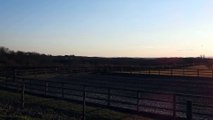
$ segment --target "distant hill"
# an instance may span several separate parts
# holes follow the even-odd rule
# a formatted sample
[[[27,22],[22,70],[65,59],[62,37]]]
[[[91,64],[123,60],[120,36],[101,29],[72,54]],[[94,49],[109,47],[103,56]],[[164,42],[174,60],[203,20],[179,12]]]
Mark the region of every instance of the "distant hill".
[[[14,51],[4,47],[0,47],[0,66],[73,66],[77,67],[79,66],[84,67],[84,66],[88,67],[93,66],[100,67],[98,66],[105,67],[103,66],[120,67],[168,67],[192,65],[201,64],[210,64],[212,63],[212,59],[196,58],[111,58],[91,57],[78,56],[72,55],[56,56],[37,53],[36,52],[32,52]]]

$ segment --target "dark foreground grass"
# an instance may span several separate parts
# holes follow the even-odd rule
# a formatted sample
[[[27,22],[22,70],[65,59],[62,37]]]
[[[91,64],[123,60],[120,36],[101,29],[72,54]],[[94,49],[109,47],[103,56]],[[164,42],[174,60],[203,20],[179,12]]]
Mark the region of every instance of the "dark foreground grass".
[[[0,90],[0,120],[81,120],[82,114],[81,116],[82,110],[82,105],[78,104],[55,99],[51,98],[45,98],[29,95],[25,95],[25,100],[26,104],[24,109],[20,109],[20,99],[21,97],[19,93],[9,92],[4,90]],[[155,120],[151,118],[141,117],[143,116],[141,116],[124,113],[98,107],[88,107],[87,105],[86,110],[86,120]]]

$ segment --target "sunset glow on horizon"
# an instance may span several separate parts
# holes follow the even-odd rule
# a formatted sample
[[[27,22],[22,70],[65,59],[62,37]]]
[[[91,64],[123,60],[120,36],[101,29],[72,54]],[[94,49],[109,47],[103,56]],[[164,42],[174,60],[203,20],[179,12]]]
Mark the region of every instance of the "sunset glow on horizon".
[[[97,0],[83,0],[79,1],[75,0],[0,0],[0,46],[3,46],[13,50],[29,51],[55,55],[97,56],[102,57],[196,57],[203,55],[209,57],[213,57],[213,1],[211,0],[127,0],[107,0],[103,1]]]

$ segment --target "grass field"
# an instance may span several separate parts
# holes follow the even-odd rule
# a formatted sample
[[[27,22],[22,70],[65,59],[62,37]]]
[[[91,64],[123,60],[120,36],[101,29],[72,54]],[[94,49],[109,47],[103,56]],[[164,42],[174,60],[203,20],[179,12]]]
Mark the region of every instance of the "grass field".
[[[171,70],[155,70],[134,72],[135,74],[139,74],[143,73],[157,75],[163,75],[161,76],[134,76],[134,74],[130,74],[130,76],[111,74],[91,74],[87,73],[65,74],[45,74],[31,75],[25,76],[26,80],[28,78],[32,78],[44,80],[49,80],[55,82],[62,82],[71,83],[64,86],[66,88],[76,88],[76,85],[72,85],[72,83],[83,83],[87,85],[95,85],[104,87],[125,88],[137,90],[146,90],[156,92],[156,91],[195,95],[211,96],[213,94],[212,89],[212,80],[208,78],[197,79],[197,74],[200,77],[204,76],[207,77],[211,77],[212,73],[212,69],[206,69],[205,66],[192,66],[185,69],[172,69],[172,76],[186,76],[184,77],[167,77],[171,74]],[[16,99],[20,99],[20,97],[13,93],[2,91],[0,98],[1,103],[0,110],[0,119],[21,119],[26,120],[37,119],[35,120],[50,119],[56,120],[61,119],[68,119],[81,120],[81,114],[82,106],[78,104],[70,103],[60,100],[43,98],[31,96],[26,97],[27,105],[25,109],[21,110],[16,106],[19,102],[16,103],[12,102]],[[88,107],[87,110],[87,120],[150,120],[154,120],[152,119],[143,117],[119,112],[112,111],[108,109]],[[158,106],[159,102],[146,101],[143,103],[146,97],[156,100],[164,97],[156,94],[148,94],[143,93],[142,100],[141,104],[145,105],[150,104],[154,106]],[[207,108],[203,107],[202,110],[199,108],[194,110],[200,113],[211,114],[211,111]],[[200,105],[207,104],[202,100],[189,97],[188,99],[192,100],[194,104],[195,103]],[[53,87],[60,85],[58,84],[50,83],[47,85],[54,86],[47,89],[50,91],[55,91],[57,95],[57,90]],[[112,100],[124,100],[122,97],[111,97]],[[87,92],[87,97],[93,97],[98,95]],[[179,96],[177,99],[180,101],[185,103],[185,98],[184,101],[179,100],[184,96]],[[162,113],[153,108],[151,112]],[[164,103],[159,103],[164,107],[171,107],[171,105],[166,106]],[[121,92],[113,90],[111,93],[117,94]],[[184,107],[179,107],[179,111],[185,109],[185,105]],[[66,90],[63,92],[68,93],[66,92],[72,93],[72,91]],[[39,82],[34,81],[33,84],[39,84]],[[141,107],[140,111],[145,110],[144,107]],[[69,98],[70,96],[66,94],[65,98]],[[130,100],[125,99],[126,102],[129,100],[131,102],[135,100]],[[211,100],[208,104],[212,105]],[[170,100],[170,97],[166,98],[166,99]],[[206,118],[205,114],[202,118]],[[187,77],[192,76],[196,78]],[[80,94],[79,92],[74,94]],[[31,88],[35,89],[32,87],[28,87]]]
[[[81,89],[81,86],[75,85],[78,83],[84,83],[88,86],[91,85],[95,85],[101,87],[126,88],[133,90],[146,90],[154,92],[166,92],[183,94],[198,95],[210,96],[213,94],[212,89],[212,80],[206,79],[195,79],[190,78],[174,77],[172,80],[171,77],[159,76],[137,76],[131,75],[126,76],[121,74],[100,74],[78,73],[80,74],[64,75],[55,75],[53,76],[48,74],[39,76],[41,80],[32,79],[33,81],[29,82],[33,85],[43,84],[45,79],[49,80],[48,89],[47,95],[61,96],[61,91],[54,87],[60,87],[60,82],[65,82],[64,88],[70,88],[64,90],[64,98],[77,99],[69,94],[73,94],[82,95],[81,92],[73,91],[69,89]],[[2,119],[36,119],[40,120],[45,119],[70,119],[81,120],[81,114],[82,106],[77,104],[67,102],[54,99],[49,99],[30,96],[26,96],[26,109],[22,110],[18,109],[17,105],[19,104],[20,94],[19,96],[13,95],[7,96],[8,93],[1,93],[0,101],[3,101],[0,113]],[[171,115],[171,111],[164,112],[162,109],[171,109],[172,107],[171,100],[172,102],[172,96],[155,93],[151,93],[141,92],[139,104],[143,106],[138,107],[140,111],[145,111],[149,110],[150,113],[162,114]],[[139,116],[117,112],[106,109],[89,107],[87,110],[87,120],[126,120],[149,119],[147,118],[142,118]],[[133,103],[137,102],[136,101],[134,92],[125,91],[111,90],[111,94],[110,101],[123,101]],[[191,97],[190,96],[186,98],[180,95],[175,97],[178,103],[183,103],[183,105],[176,105],[177,109],[184,111],[185,107],[186,100],[191,100],[194,104],[199,105],[212,106],[212,100],[208,99],[203,99]],[[106,96],[105,89],[101,89],[90,88],[87,87],[89,91],[87,91],[87,102],[97,103],[97,101],[91,101],[90,97],[91,98],[96,99],[103,98],[107,99]],[[195,106],[195,109],[192,110],[202,114],[208,114],[199,116],[196,114],[193,115],[200,120],[200,118],[209,118],[205,120],[211,120],[208,115],[212,115],[212,108],[200,107]],[[34,92],[38,94],[45,94],[43,87],[34,86],[27,84],[26,89],[28,91]],[[128,104],[122,104],[122,107],[117,104],[112,102],[111,106],[125,108],[134,109],[135,111],[136,106],[128,106]],[[185,112],[181,113],[177,112],[179,117],[184,117]],[[13,81],[7,81],[5,85],[13,85]],[[99,93],[95,94],[94,91],[104,92],[104,95]],[[128,98],[119,96],[116,94],[123,95],[128,95]],[[167,103],[158,101],[162,99],[170,102]],[[150,108],[145,108],[146,105],[153,106]],[[36,89],[42,90],[36,92]],[[163,108],[158,110],[157,107]],[[11,96],[13,98],[6,99]],[[105,99],[103,104],[106,103]],[[14,100],[16,101],[14,104]],[[100,100],[98,103],[100,104]]]
[[[154,75],[171,76],[194,77],[204,77],[213,78],[213,69],[210,68],[205,65],[194,65],[196,66],[191,66],[183,68],[175,69],[160,69],[154,70],[150,69],[138,71],[118,71],[115,73],[126,73],[137,74]],[[51,73],[42,73],[38,74],[31,74],[23,76],[23,77],[28,78],[45,79],[50,79],[59,76],[68,76],[71,74],[67,74]]]
[[[179,69],[167,69],[151,70],[136,71],[130,72],[120,72],[123,73],[128,73],[137,74],[154,75],[171,76],[177,76],[194,77],[205,77],[212,78],[213,76],[213,70],[208,68],[207,66],[203,65],[195,65],[197,66],[192,66]]]
[[[37,97],[29,95],[26,95],[25,100],[26,102],[25,109],[20,109],[19,105],[20,103],[20,95],[16,93],[9,92],[4,90],[0,90],[0,120],[80,120],[81,116],[82,106],[79,104],[72,103],[60,100],[45,98]],[[86,110],[86,116],[87,120],[155,120],[153,119],[144,117],[125,113],[113,111],[114,110],[105,109],[97,107],[87,107]]]

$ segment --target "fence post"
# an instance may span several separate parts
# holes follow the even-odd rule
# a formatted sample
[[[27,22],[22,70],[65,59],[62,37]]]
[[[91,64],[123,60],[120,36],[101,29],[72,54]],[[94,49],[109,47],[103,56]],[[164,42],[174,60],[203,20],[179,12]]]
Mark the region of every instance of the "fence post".
[[[13,78],[12,79],[14,80],[12,80],[15,84],[15,85],[17,92],[20,92],[20,87],[18,81],[16,81],[16,68],[13,68],[12,72],[13,71],[12,75],[13,73]]]
[[[200,77],[199,73],[200,75],[199,70],[200,69],[197,69],[197,78],[201,78]]]
[[[62,99],[64,99],[64,84],[65,83],[61,82],[61,88],[62,92],[61,90],[62,94]]]
[[[171,69],[171,77],[173,77],[173,69]]]
[[[5,87],[8,88],[8,77],[6,77],[5,82]]]
[[[47,96],[48,88],[48,81],[45,81],[45,96]]]
[[[83,105],[82,116],[82,120],[85,120],[85,116],[86,110],[85,112],[86,108],[86,88],[87,87],[83,86]]]
[[[140,93],[141,92],[137,91],[137,111],[139,114],[140,110]]]
[[[187,101],[186,110],[186,114],[187,120],[192,120],[192,101]]]
[[[18,93],[22,90],[22,83],[21,82],[23,81],[19,80],[16,79],[16,81],[14,81],[15,86],[15,90],[16,89]]]
[[[15,81],[16,77],[16,70],[17,69],[13,68],[13,81]]]
[[[21,99],[21,108],[24,109],[25,105],[25,80],[23,78],[22,82],[22,86]]]
[[[213,78],[213,68],[212,70],[212,80]]]
[[[148,73],[149,71],[149,77],[151,74],[151,70],[149,68]]]
[[[173,120],[177,119],[176,118],[176,94],[173,94]]]
[[[32,92],[32,81],[33,80],[29,79],[30,84],[29,87],[29,91]]]
[[[35,69],[33,69],[33,73],[35,78],[37,78],[37,74]]]
[[[107,105],[109,108],[110,104],[111,92],[110,88],[108,88],[107,95],[108,93],[107,98],[108,96],[107,101]]]
[[[183,67],[182,72],[182,76],[184,77],[185,76],[184,69]]]
[[[158,74],[160,75],[160,70],[159,68]]]

